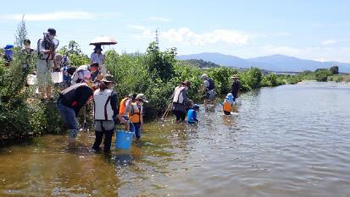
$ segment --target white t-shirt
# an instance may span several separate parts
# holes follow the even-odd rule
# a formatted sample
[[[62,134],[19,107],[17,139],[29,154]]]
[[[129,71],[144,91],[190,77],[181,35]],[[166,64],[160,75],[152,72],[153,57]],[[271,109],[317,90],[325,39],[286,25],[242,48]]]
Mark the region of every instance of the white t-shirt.
[[[106,66],[105,68],[104,61],[104,56],[101,52],[101,54],[96,53],[92,53],[90,58],[92,63],[98,63],[99,65],[100,70],[103,75],[106,75],[107,73]]]

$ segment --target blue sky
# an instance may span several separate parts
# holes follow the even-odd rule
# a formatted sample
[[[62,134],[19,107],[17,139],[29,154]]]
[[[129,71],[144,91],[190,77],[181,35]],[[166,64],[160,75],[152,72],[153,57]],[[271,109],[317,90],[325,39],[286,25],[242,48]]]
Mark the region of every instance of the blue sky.
[[[307,59],[326,61],[330,60],[344,62],[350,62],[350,11],[350,1],[342,0],[325,1],[315,0],[254,0],[236,1],[232,0],[212,1],[192,1],[188,0],[166,1],[154,0],[144,1],[80,0],[41,1],[18,0],[2,2],[2,10],[0,16],[0,46],[4,46],[8,43],[13,43],[15,39],[14,35],[21,16],[25,14],[27,28],[34,47],[36,42],[49,27],[56,28],[61,47],[67,44],[71,40],[77,41],[85,53],[90,54],[93,48],[88,43],[94,38],[101,35],[114,37],[119,43],[112,47],[106,47],[105,49],[113,48],[119,52],[144,52],[148,45],[155,37],[155,30],[159,29],[160,45],[162,49],[177,47],[179,55],[207,52],[217,52],[247,58],[276,54],[282,54]]]

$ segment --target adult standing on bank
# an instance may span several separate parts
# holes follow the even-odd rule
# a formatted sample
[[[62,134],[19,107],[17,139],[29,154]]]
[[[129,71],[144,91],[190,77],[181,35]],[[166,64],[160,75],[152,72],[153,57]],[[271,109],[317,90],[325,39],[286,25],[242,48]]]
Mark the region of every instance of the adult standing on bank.
[[[175,88],[173,95],[173,106],[172,110],[176,117],[176,121],[179,122],[181,121],[182,123],[185,119],[186,115],[186,106],[191,105],[193,104],[192,99],[191,101],[188,97],[188,93],[187,92],[191,84],[191,82],[189,81],[185,81]]]
[[[231,88],[231,92],[233,96],[234,99],[236,99],[240,96],[239,95],[240,83],[238,79],[238,77],[236,74],[231,77],[233,80],[233,82]]]
[[[98,88],[94,93],[94,108],[95,130],[95,134],[96,138],[92,148],[97,151],[101,150],[100,145],[102,141],[104,135],[104,152],[110,152],[111,142],[114,131],[114,129],[116,118],[119,118],[118,113],[118,108],[117,95],[113,89],[115,84],[112,76],[104,76],[106,77],[99,82]]]
[[[87,85],[87,81],[83,82],[85,83],[80,83],[73,85],[66,89],[61,92],[57,102],[57,105],[60,113],[64,121],[68,127],[69,145],[73,145],[79,129],[77,118],[79,112],[82,107],[87,104],[90,99],[92,99],[93,95],[93,90]]]
[[[51,71],[52,71],[54,63],[55,51],[59,44],[58,40],[54,39],[56,35],[56,30],[52,28],[49,28],[45,34],[44,32],[44,36],[43,39],[39,39],[37,45],[38,50],[39,58],[37,66],[37,77],[39,86],[39,90],[41,94],[42,99],[46,100],[47,99],[51,99],[52,87]]]
[[[100,70],[99,70],[101,74],[106,75],[107,73],[107,71],[105,65],[105,56],[106,55],[102,54],[102,50],[101,45],[95,45],[94,51],[91,55],[90,60],[91,58],[91,63],[98,63],[100,68]]]

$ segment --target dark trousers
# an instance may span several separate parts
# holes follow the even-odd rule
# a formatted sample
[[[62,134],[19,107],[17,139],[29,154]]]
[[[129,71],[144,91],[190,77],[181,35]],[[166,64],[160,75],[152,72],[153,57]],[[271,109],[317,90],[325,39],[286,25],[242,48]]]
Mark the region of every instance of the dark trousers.
[[[186,116],[186,112],[181,111],[173,110],[173,112],[176,117],[176,121],[181,121],[179,120],[184,121]]]
[[[94,150],[100,150],[100,148],[99,147],[102,141],[103,135],[105,136],[104,141],[104,150],[105,152],[109,152],[110,150],[112,137],[114,132],[113,131],[115,130],[106,130],[102,131],[95,131],[95,137],[96,135],[95,141],[93,147]]]
[[[140,139],[141,137],[141,123],[132,123],[134,124],[130,124],[130,126],[131,130],[135,132],[135,135],[137,139]]]
[[[231,112],[227,111],[224,111],[224,114],[227,115],[231,115]]]

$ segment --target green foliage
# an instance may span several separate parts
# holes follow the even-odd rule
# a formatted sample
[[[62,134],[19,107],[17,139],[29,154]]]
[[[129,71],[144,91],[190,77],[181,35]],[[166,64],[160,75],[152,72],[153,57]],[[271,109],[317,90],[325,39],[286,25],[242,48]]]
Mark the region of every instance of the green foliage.
[[[186,64],[200,68],[207,68],[220,67],[220,65],[214,63],[209,61],[205,61],[201,59],[197,60],[199,59],[191,59],[187,60],[182,60],[183,63]]]
[[[231,77],[234,75],[232,74],[237,74],[237,70],[232,68],[226,67],[219,67],[215,68],[211,68],[207,70],[207,74],[215,81],[216,89],[218,94],[226,94],[229,92],[230,92],[232,82]]]
[[[242,86],[242,90],[247,91],[258,88],[260,87],[260,83],[262,79],[262,74],[260,69],[256,68],[250,68],[249,70],[240,74],[240,79]]]
[[[36,62],[34,57],[33,61],[28,61],[30,67],[27,71],[23,69],[23,63],[25,58],[25,54],[17,53],[14,57],[8,68],[0,67],[0,127],[2,128],[0,131],[0,146],[13,141],[22,141],[28,139],[28,137],[38,135],[45,133],[51,133],[60,131],[60,118],[57,112],[55,104],[43,104],[40,100],[34,93],[36,88],[35,86],[30,88],[25,86],[26,79],[28,74],[34,67]]]
[[[274,73],[270,73],[272,74],[265,75],[262,80],[261,82],[261,86],[264,86],[273,87],[285,84],[285,82],[275,74]]]
[[[176,60],[175,58],[177,53],[176,48],[172,48],[167,50],[163,52],[160,51],[158,46],[155,42],[151,42],[149,46],[146,53],[148,68],[150,72],[151,74],[152,72],[152,78],[155,79],[158,77],[163,81],[167,81],[172,78],[172,77],[174,73],[173,65],[175,64]]]
[[[328,76],[330,76],[333,74],[327,69],[317,69],[315,72],[315,77],[316,81],[325,82],[327,81]]]
[[[89,57],[81,52],[80,46],[77,42],[73,41],[70,41],[68,45],[69,46],[63,46],[58,52],[58,53],[63,55],[67,55],[70,61],[72,67],[78,67],[82,65],[89,64],[90,62],[90,61]]]

